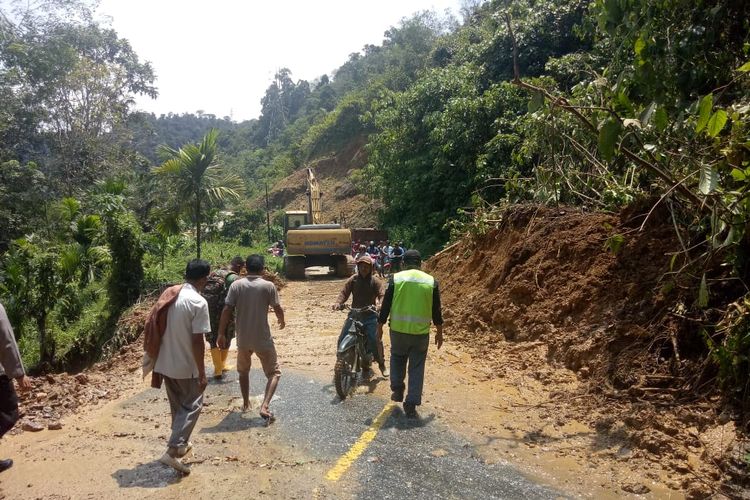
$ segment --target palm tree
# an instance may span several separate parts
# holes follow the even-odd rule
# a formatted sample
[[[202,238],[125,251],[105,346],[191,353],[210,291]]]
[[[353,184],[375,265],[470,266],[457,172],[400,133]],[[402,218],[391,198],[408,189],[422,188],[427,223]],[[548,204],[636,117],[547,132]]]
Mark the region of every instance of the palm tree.
[[[201,221],[202,209],[205,204],[217,203],[229,199],[239,199],[243,190],[242,180],[236,175],[223,172],[217,161],[217,144],[216,139],[219,132],[215,129],[211,129],[203,138],[199,144],[187,144],[178,150],[167,147],[162,147],[162,153],[166,153],[170,157],[162,165],[154,169],[155,173],[169,178],[171,187],[177,197],[176,209],[183,213],[189,213],[193,216],[196,226],[195,233],[196,237],[197,259],[201,257]]]

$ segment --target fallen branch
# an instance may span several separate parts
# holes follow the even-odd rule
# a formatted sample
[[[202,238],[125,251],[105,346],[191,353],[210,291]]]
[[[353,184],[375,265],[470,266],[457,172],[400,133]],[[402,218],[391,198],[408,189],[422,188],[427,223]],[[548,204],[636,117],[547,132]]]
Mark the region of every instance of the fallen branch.
[[[446,252],[452,249],[458,245],[463,241],[459,240],[433,255],[431,258],[433,258],[437,257]]]

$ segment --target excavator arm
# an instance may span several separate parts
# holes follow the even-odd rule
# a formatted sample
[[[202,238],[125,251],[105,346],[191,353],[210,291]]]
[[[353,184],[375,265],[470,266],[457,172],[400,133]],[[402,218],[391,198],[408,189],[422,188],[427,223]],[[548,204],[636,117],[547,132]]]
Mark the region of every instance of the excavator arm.
[[[321,212],[320,193],[318,182],[311,168],[307,168],[307,180],[308,188],[307,192],[308,200],[308,212],[310,220],[312,224],[321,224],[322,222]]]

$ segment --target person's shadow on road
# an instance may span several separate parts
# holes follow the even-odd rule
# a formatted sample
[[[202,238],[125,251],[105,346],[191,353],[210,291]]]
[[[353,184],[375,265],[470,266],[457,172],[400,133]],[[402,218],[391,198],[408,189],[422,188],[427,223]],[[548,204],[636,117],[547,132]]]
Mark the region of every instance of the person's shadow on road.
[[[370,394],[374,392],[378,384],[381,382],[387,381],[387,379],[383,377],[372,375],[369,379],[362,379],[359,383],[359,387],[366,387],[366,394]]]
[[[205,427],[200,430],[200,433],[218,433],[240,431],[254,428],[267,427],[266,421],[255,411],[251,409],[245,412],[237,411],[232,411],[226,414],[224,418],[218,423],[211,427]]]
[[[417,417],[411,418],[407,417],[400,406],[396,406],[383,426],[383,429],[391,428],[395,428],[399,430],[407,430],[424,427],[430,424],[435,418],[435,414],[424,416],[418,414]]]
[[[183,477],[183,475],[159,462],[158,459],[154,461],[138,465],[131,469],[121,469],[114,472],[112,476],[118,483],[119,487],[124,488],[130,488],[134,487],[145,488],[162,488],[172,484],[179,483]]]
[[[376,389],[378,384],[382,382],[387,382],[388,378],[377,376],[372,376],[371,378],[363,380],[359,378],[355,389],[350,397],[355,396],[358,394],[365,395],[373,393]],[[343,400],[335,393],[335,384],[327,384],[321,388],[320,392],[331,394],[332,392],[333,396],[330,402],[331,405],[337,405],[343,403]],[[359,388],[366,388],[363,392]]]

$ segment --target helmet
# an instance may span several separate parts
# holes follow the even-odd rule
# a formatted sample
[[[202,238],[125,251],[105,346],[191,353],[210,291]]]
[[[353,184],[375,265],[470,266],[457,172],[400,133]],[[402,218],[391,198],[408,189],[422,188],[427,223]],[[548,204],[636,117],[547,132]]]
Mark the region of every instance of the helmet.
[[[374,245],[374,241],[370,241],[369,243],[371,246]]]
[[[366,250],[366,246],[362,244],[362,245],[359,246],[359,248],[361,251],[365,251]]]
[[[412,249],[413,250],[407,250],[403,255],[403,259],[405,263],[420,264],[421,262],[421,257],[420,253],[416,250]]]

